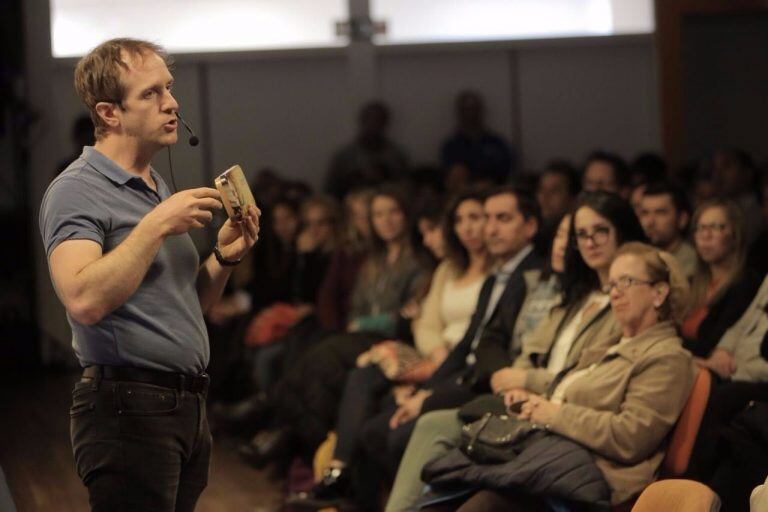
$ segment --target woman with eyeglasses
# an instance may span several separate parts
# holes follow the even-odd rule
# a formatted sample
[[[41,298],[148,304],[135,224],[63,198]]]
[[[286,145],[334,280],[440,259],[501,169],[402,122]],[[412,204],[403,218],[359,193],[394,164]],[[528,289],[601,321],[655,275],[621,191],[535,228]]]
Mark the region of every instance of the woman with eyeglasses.
[[[445,481],[470,483],[483,488],[457,509],[462,512],[500,510],[581,510],[597,503],[618,505],[637,495],[655,479],[664,455],[664,440],[678,419],[692,387],[695,370],[690,354],[684,350],[676,328],[685,308],[689,285],[674,257],[647,244],[632,241],[618,250],[603,284],[621,332],[606,343],[583,350],[576,366],[559,375],[545,396],[518,390],[505,393],[505,404],[522,403],[518,417],[544,427],[545,434],[531,442],[516,458],[499,464],[477,465],[457,450],[427,465],[424,473],[436,490]],[[566,490],[585,486],[584,474],[591,474],[595,490],[602,477],[601,500],[587,503],[569,501]],[[546,454],[530,457],[526,453],[539,453],[537,443],[553,443],[552,436],[576,442],[559,460],[548,459]],[[471,469],[456,463],[464,457]]]
[[[735,203],[725,200],[714,200],[702,204],[694,213],[692,227],[698,262],[692,285],[692,308],[681,328],[686,347],[695,355],[694,360],[702,367],[708,368],[717,377],[707,404],[707,410],[698,434],[691,460],[692,477],[709,484],[721,497],[725,510],[747,510],[745,485],[756,485],[749,471],[768,472],[768,466],[756,467],[752,464],[734,463],[740,456],[752,461],[753,454],[728,440],[729,425],[754,401],[768,402],[768,363],[760,353],[760,345],[766,337],[768,322],[765,310],[768,294],[765,286],[757,293],[762,281],[757,273],[745,265],[745,236],[742,212]]]
[[[693,353],[698,364],[709,369],[722,379],[729,379],[736,370],[736,363],[731,352],[718,346],[725,333],[744,313],[757,292],[761,281],[755,273],[745,268],[746,247],[743,215],[737,205],[729,200],[716,199],[704,203],[697,208],[692,219],[693,238],[697,254],[697,265],[692,281],[691,309],[680,328],[685,347]]]
[[[621,331],[610,308],[609,295],[601,289],[607,283],[610,265],[620,244],[631,241],[645,241],[645,235],[629,203],[612,193],[598,191],[582,193],[571,218],[565,254],[565,268],[562,276],[563,298],[524,340],[521,354],[515,360],[512,366],[498,370],[491,378],[492,391],[496,394],[523,389],[536,394],[544,394],[559,373],[575,365],[584,350],[606,345]],[[387,512],[408,510],[419,496],[424,485],[418,477],[425,463],[459,443],[462,423],[458,418],[456,409],[428,413],[419,420],[400,464],[387,507]]]

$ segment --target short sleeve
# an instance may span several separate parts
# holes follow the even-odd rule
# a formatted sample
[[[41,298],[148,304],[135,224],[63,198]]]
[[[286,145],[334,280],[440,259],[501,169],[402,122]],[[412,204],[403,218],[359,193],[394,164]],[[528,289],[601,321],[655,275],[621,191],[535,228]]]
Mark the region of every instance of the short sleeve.
[[[53,182],[46,192],[42,202],[39,217],[40,230],[47,257],[62,241],[81,239],[91,240],[99,244],[103,247],[108,220],[103,207],[99,205],[90,188],[88,183],[73,176],[68,177],[61,177]]]

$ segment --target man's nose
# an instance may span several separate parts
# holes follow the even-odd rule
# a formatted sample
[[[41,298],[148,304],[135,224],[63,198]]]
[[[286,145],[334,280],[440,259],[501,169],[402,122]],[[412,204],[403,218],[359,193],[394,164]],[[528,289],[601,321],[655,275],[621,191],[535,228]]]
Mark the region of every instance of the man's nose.
[[[164,100],[163,109],[165,111],[176,111],[179,109],[179,105],[177,101],[173,95],[169,90]]]

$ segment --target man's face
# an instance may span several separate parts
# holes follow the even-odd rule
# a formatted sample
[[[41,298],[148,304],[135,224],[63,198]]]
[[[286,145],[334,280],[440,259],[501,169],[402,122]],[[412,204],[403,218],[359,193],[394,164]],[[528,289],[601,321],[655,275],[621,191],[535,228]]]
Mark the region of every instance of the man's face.
[[[177,123],[176,112],[179,106],[171,92],[173,78],[162,58],[152,52],[141,55],[125,56],[124,60],[129,68],[121,73],[121,78],[125,88],[125,95],[122,101],[122,107],[116,110],[124,134],[135,139],[141,144],[153,146],[157,149],[173,144],[177,141]]]
[[[493,256],[503,260],[511,258],[532,241],[536,233],[538,226],[535,218],[525,219],[519,210],[517,198],[514,194],[506,193],[489,197],[484,204],[484,212],[486,219],[484,230],[485,238],[489,253]]]
[[[584,173],[582,186],[585,191],[596,191],[600,190],[615,193],[619,193],[619,185],[616,179],[613,167],[606,161],[596,160],[588,164]]]
[[[569,191],[568,179],[562,174],[550,172],[542,175],[537,190],[537,200],[541,209],[541,214],[544,219],[551,219],[559,217],[566,213],[572,206],[572,197]]]
[[[668,194],[645,195],[641,198],[639,219],[646,235],[654,246],[665,249],[677,242],[687,222],[687,214],[676,210],[672,197]]]

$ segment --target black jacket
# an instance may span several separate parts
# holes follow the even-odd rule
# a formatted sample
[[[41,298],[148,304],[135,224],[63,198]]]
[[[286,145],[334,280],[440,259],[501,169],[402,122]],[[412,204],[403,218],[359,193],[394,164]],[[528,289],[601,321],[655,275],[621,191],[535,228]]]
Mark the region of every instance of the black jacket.
[[[610,511],[610,489],[590,452],[580,445],[561,436],[540,434],[535,436],[512,461],[496,464],[481,464],[473,461],[457,448],[430,462],[422,470],[422,480],[430,484],[438,497],[443,489],[453,490],[466,486],[473,488],[507,489],[522,488],[529,494],[554,498],[591,505],[588,510]],[[432,504],[439,501],[431,498]]]
[[[754,298],[763,281],[756,272],[748,268],[739,278],[732,282],[716,301],[711,304],[707,315],[699,326],[696,339],[684,339],[684,347],[699,357],[707,358],[718,344],[725,333],[744,313]]]
[[[492,374],[497,370],[512,364],[512,357],[508,352],[509,344],[519,312],[526,298],[527,288],[523,274],[529,270],[542,268],[543,262],[537,254],[531,252],[520,263],[510,277],[493,313],[481,335],[479,343],[475,351],[476,363],[471,367],[467,366],[466,359],[471,350],[471,346],[477,330],[481,328],[491,296],[496,276],[487,278],[481,289],[476,310],[473,314],[470,324],[462,339],[423,387],[429,389],[445,380],[463,377],[464,383],[480,394],[490,390],[489,381]]]

